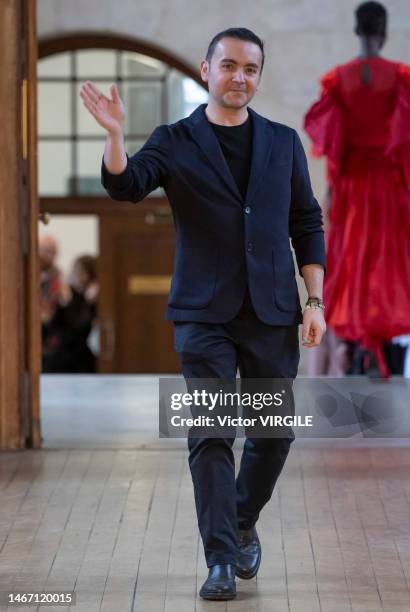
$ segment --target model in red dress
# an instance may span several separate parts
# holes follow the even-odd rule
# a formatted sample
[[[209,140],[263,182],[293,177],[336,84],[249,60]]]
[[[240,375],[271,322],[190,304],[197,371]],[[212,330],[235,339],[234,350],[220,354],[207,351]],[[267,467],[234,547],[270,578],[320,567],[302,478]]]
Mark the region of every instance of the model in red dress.
[[[375,354],[380,371],[384,377],[390,376],[383,352],[383,343],[398,335],[410,333],[410,66],[381,58],[374,49],[380,49],[384,41],[379,21],[367,21],[367,31],[363,32],[363,26],[360,22],[359,6],[357,32],[362,38],[362,56],[336,67],[321,78],[321,97],[306,114],[304,127],[313,142],[313,155],[326,155],[328,180],[330,189],[329,229],[327,237],[327,271],[324,288],[327,324],[338,337],[358,343]],[[371,2],[360,6],[379,4]]]

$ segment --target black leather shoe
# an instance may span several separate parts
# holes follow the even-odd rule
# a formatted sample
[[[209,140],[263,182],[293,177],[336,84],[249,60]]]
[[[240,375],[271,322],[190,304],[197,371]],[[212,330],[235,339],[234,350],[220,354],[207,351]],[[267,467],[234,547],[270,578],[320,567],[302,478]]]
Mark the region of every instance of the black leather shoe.
[[[255,526],[248,530],[238,530],[238,557],[236,569],[236,576],[242,579],[251,579],[257,574],[261,560],[261,546]]]
[[[207,579],[201,587],[199,594],[203,599],[212,600],[228,600],[233,599],[236,595],[235,572],[235,565],[231,564],[217,564],[209,567],[209,574]]]

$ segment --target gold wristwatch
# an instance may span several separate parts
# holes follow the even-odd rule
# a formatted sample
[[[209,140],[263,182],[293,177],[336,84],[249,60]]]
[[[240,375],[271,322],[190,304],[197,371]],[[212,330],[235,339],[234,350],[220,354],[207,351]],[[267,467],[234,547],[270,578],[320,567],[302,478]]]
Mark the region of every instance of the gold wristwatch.
[[[307,299],[305,306],[305,309],[319,309],[324,310],[325,308],[324,303],[322,299],[314,296],[312,296]]]

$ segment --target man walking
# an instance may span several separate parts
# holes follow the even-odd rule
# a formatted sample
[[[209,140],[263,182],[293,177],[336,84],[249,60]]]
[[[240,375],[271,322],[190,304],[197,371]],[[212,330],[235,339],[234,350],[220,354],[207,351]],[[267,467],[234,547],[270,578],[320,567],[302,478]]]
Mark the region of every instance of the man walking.
[[[138,202],[160,185],[165,189],[173,212],[176,230],[176,256],[166,318],[174,321],[175,347],[180,357],[183,375],[187,379],[235,379],[238,366],[242,378],[296,378],[299,360],[298,324],[303,323],[303,341],[306,346],[318,346],[326,327],[323,315],[322,290],[325,260],[321,210],[312,192],[305,155],[298,135],[292,128],[267,120],[247,106],[258,88],[265,58],[262,40],[247,28],[232,28],[215,35],[201,64],[201,77],[209,86],[209,103],[198,107],[189,117],[174,124],[158,126],[141,150],[129,158],[125,151],[123,134],[124,108],[115,85],[111,89],[112,99],[107,98],[90,81],[84,84],[80,94],[87,109],[108,132],[102,167],[102,182],[112,199]],[[248,580],[257,574],[261,558],[261,547],[255,526],[261,510],[270,498],[294,438],[292,430],[287,437],[247,437],[236,482],[232,437],[188,437],[189,463],[193,481],[197,516],[209,574],[199,593],[205,599],[231,599],[236,595],[235,576]],[[295,250],[299,273],[303,276],[310,297],[302,317],[289,238]]]

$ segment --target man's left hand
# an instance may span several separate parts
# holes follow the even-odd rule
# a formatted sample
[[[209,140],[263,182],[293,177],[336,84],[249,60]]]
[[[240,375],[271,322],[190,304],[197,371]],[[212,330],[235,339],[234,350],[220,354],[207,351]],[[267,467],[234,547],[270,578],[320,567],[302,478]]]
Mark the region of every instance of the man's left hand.
[[[322,309],[309,308],[304,310],[303,315],[302,344],[308,348],[319,346],[322,338],[326,330],[326,325]]]

